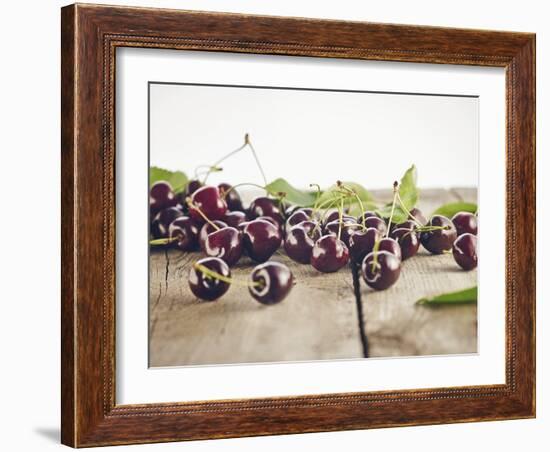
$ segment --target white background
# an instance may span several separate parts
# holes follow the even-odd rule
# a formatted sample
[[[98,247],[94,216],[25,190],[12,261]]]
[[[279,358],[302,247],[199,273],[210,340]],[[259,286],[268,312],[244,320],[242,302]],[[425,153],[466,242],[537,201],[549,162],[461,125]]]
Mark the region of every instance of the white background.
[[[117,402],[122,404],[290,395],[503,383],[504,374],[504,261],[505,175],[504,156],[494,158],[505,146],[504,70],[495,68],[449,67],[440,65],[357,62],[338,64],[326,59],[254,55],[235,55],[142,49],[122,49],[117,52],[117,159]],[[438,178],[458,166],[474,175],[455,176],[455,181],[471,180],[475,185],[478,164],[476,154],[479,146],[480,200],[480,252],[479,355],[425,358],[331,361],[320,363],[278,363],[269,365],[207,366],[160,369],[147,369],[148,322],[147,246],[137,246],[147,234],[147,205],[135,193],[147,185],[147,105],[146,88],[149,80],[187,81],[209,83],[236,83],[302,87],[426,93],[477,94],[480,99],[352,94],[354,102],[367,102],[352,111],[349,94],[330,92],[331,104],[326,109],[355,117],[380,116],[378,129],[388,129],[388,115],[392,115],[393,137],[390,144],[374,131],[364,138],[360,122],[353,127],[345,120],[316,119],[317,123],[325,121],[324,139],[312,142],[322,155],[327,153],[327,144],[336,135],[349,135],[350,144],[368,142],[369,147],[388,147],[392,150],[372,156],[352,148],[338,152],[338,158],[353,158],[360,171],[356,173],[347,165],[331,164],[334,154],[318,156],[314,168],[307,170],[307,161],[293,158],[296,152],[291,149],[274,147],[268,138],[278,139],[276,130],[286,131],[296,141],[304,139],[293,123],[298,122],[304,130],[310,126],[303,116],[318,116],[307,111],[314,100],[318,111],[327,104],[326,93],[306,93],[308,99],[300,103],[295,98],[304,92],[276,92],[287,100],[285,106],[302,112],[295,116],[289,111],[289,121],[274,112],[280,104],[280,96],[271,94],[267,109],[258,109],[255,114],[266,121],[252,119],[245,111],[255,103],[244,94],[229,99],[222,94],[214,95],[221,105],[204,99],[199,107],[192,97],[152,94],[151,145],[155,154],[161,146],[176,163],[192,162],[197,154],[195,146],[215,147],[223,144],[221,138],[233,135],[234,124],[253,126],[250,132],[259,137],[262,161],[280,174],[293,174],[292,182],[304,186],[310,176],[327,178],[321,184],[330,184],[335,171],[371,187],[373,173],[379,173],[380,181],[396,179],[395,168],[413,156],[422,174],[436,184],[445,184],[446,177]],[[445,137],[455,135],[457,128],[463,135],[456,149],[445,148]],[[242,153],[241,166],[257,174],[249,156]],[[211,120],[215,128],[210,134],[204,131],[205,120]],[[290,158],[300,166],[294,171],[283,163]],[[417,124],[424,133],[409,132],[411,123]],[[454,152],[467,161],[459,163],[452,162]],[[245,170],[232,168],[227,174],[246,174]],[[304,153],[314,159],[316,153],[306,149]],[[412,110],[421,120],[410,120]],[[202,138],[201,142],[185,138],[190,136]],[[382,168],[372,168],[371,162],[377,162]],[[166,133],[173,139],[159,140]],[[234,118],[226,124],[226,116]],[[209,154],[203,150],[203,160]]]
[[[313,182],[326,189],[338,180],[358,182],[370,189],[391,187],[414,162],[419,172],[418,182],[420,187],[476,187],[478,183],[478,117],[479,99],[474,97],[442,96],[295,90],[152,84],[150,88],[151,122],[151,165],[174,170],[179,169],[191,175],[197,166],[211,163],[241,145],[245,132],[249,133],[269,182],[281,176],[298,188],[307,188]],[[222,163],[224,171],[210,175],[210,181],[235,184],[244,182],[263,183],[251,152],[243,152]],[[236,83],[243,84],[243,72],[248,76],[263,64],[268,75],[287,81],[297,88],[296,72],[288,69],[297,58],[262,56],[238,56],[238,61],[248,61],[248,66],[241,65]],[[310,74],[308,87],[352,89],[350,81],[341,77],[333,60],[300,58],[302,62],[309,61],[309,66],[300,73]],[[213,64],[212,53],[204,53],[188,64],[192,67],[201,64],[205,66],[204,73],[230,84],[228,74],[207,70]],[[381,66],[380,62],[349,61],[343,64],[346,70],[373,72]],[[401,88],[408,79],[406,74],[396,75]],[[445,65],[430,65],[436,71],[446,75]],[[384,63],[388,71],[404,66],[394,63]],[[362,78],[363,86],[375,90],[364,74]],[[189,82],[194,79],[190,73],[183,72],[183,81]],[[234,55],[218,58],[219,62],[236,60]],[[386,76],[388,85],[397,88],[391,76]],[[488,72],[495,75],[504,71],[492,67]],[[460,68],[461,73],[472,73],[471,68]],[[158,68],[152,61],[143,68]],[[173,51],[164,51],[165,55],[175,56]],[[426,84],[432,93],[436,87]],[[203,73],[199,82],[205,83]]]
[[[7,160],[3,161],[2,193],[10,208],[4,208],[2,231],[4,242],[2,266],[3,306],[0,332],[3,354],[0,399],[2,403],[2,450],[58,450],[59,396],[59,247],[59,7],[64,3],[56,1],[9,2],[3,6],[2,49],[2,151]],[[464,27],[502,29],[537,32],[537,111],[539,230],[550,220],[543,206],[548,204],[550,182],[540,170],[550,165],[547,147],[549,132],[541,126],[549,122],[548,113],[550,78],[550,33],[547,29],[548,16],[544,2],[524,0],[519,8],[518,1],[465,1],[445,7],[441,2],[396,0],[390,3],[363,3],[350,0],[305,2],[281,0],[276,2],[240,1],[119,1],[120,4],[148,5],[241,12]],[[548,447],[541,442],[550,428],[549,393],[547,389],[550,335],[541,328],[549,321],[550,308],[544,303],[543,295],[550,287],[543,277],[538,280],[538,415],[536,420],[514,421],[317,434],[141,446],[114,450],[251,451],[259,450],[358,450],[372,449],[420,451],[461,451],[486,447],[504,452],[525,449],[541,451]],[[549,273],[542,254],[550,245],[547,235],[538,234],[538,275]]]

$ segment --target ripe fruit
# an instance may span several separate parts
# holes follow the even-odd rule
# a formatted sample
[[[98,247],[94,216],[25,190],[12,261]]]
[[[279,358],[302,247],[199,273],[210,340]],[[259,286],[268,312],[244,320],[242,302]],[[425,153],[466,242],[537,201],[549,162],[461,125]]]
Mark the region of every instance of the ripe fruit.
[[[364,223],[365,227],[369,228],[373,228],[377,229],[380,233],[382,235],[386,234],[387,228],[386,223],[382,219],[375,216],[371,216],[371,217],[366,218]],[[362,221],[361,224],[363,224]]]
[[[361,263],[365,256],[371,252],[375,245],[376,241],[380,240],[382,236],[376,228],[369,228],[365,230],[360,230],[351,235],[349,242],[349,250],[352,260],[357,263]]]
[[[228,291],[229,287],[229,283],[205,274],[200,270],[193,266],[189,273],[188,280],[189,286],[192,292],[196,297],[206,301],[212,301],[220,297]],[[223,260],[213,257],[208,257],[200,260],[196,263],[226,278],[230,278],[231,274],[229,267]]]
[[[199,181],[200,180],[195,179],[189,181],[186,187],[185,192],[185,196],[188,197],[190,196],[196,191],[204,185]]]
[[[175,207],[169,207],[160,211],[155,217],[152,222],[151,227],[151,233],[154,238],[167,238],[169,234],[169,227],[172,222],[177,218],[183,216],[183,212]]]
[[[477,229],[478,231],[477,222],[477,218],[474,214],[467,212],[458,212],[453,216],[452,221],[456,229],[458,237],[459,236],[466,233],[477,235]]]
[[[317,223],[310,221],[304,221],[288,229],[284,243],[284,247],[287,254],[290,258],[300,263],[305,264],[310,263],[312,250],[316,241],[320,238],[321,234],[320,228]]]
[[[154,183],[150,189],[149,195],[150,211],[152,217],[154,217],[160,210],[175,206],[178,202],[170,184],[164,181],[159,181]]]
[[[227,210],[227,205],[220,195],[218,188],[214,186],[203,186],[194,192],[191,196],[192,205],[189,206],[189,215],[196,221],[203,223],[205,222],[204,216],[212,221],[221,219]]]
[[[390,237],[398,242],[401,250],[401,257],[403,261],[417,254],[419,248],[420,242],[417,234],[413,229],[401,228],[396,228],[390,233]]]
[[[279,207],[279,201],[275,199],[266,197],[259,197],[253,200],[248,209],[248,218],[252,220],[262,216],[270,217],[277,221],[280,225],[284,225],[284,220],[283,215]]]
[[[242,200],[239,194],[236,190],[233,190],[231,185],[227,183],[220,183],[218,187],[220,195],[225,201],[227,205],[229,211],[244,211],[244,206],[243,208]]]
[[[427,222],[427,220],[423,214],[419,209],[415,207],[409,211],[410,215],[416,219],[416,221],[422,225],[425,225]]]
[[[293,226],[297,225],[297,224],[302,222],[311,220],[312,209],[299,209],[292,213],[287,219],[285,225],[286,229],[289,230]]]
[[[220,229],[229,226],[224,221],[216,220],[210,223],[206,223],[200,227],[199,233],[198,240],[201,250],[205,251],[205,245],[207,237],[209,234],[217,230],[211,223],[215,225]]]
[[[292,289],[293,283],[293,276],[291,271],[286,265],[276,262],[266,262],[255,267],[250,275],[249,291],[253,298],[265,305],[270,305],[278,303],[284,299]]]
[[[400,275],[401,261],[393,254],[386,251],[376,251],[368,254],[363,261],[362,266],[362,276],[366,283],[372,288],[378,290],[383,290],[388,288],[396,282]]]
[[[247,253],[250,258],[258,262],[265,262],[275,253],[281,244],[282,240],[282,236],[278,227],[266,220],[257,219],[247,223],[244,227],[243,232],[243,242]]]
[[[453,256],[458,265],[465,270],[471,270],[477,267],[477,238],[474,234],[466,233],[459,236],[455,241],[453,245]]]
[[[208,256],[220,258],[230,266],[234,265],[239,260],[242,255],[243,250],[242,235],[238,230],[232,227],[225,227],[208,234],[204,247],[204,251]]]
[[[169,226],[169,237],[177,239],[175,243],[176,247],[183,251],[188,251],[195,250],[198,246],[199,227],[189,216],[182,216],[175,219]]]
[[[349,252],[346,245],[334,235],[326,235],[317,240],[313,248],[310,262],[313,267],[319,271],[327,273],[328,272],[335,272],[347,264],[349,260]]]
[[[426,226],[436,227],[437,229],[430,231],[421,232],[421,243],[427,250],[433,254],[441,254],[452,249],[453,242],[456,240],[457,236],[456,230],[452,222],[446,217],[439,215],[434,215]]]
[[[379,241],[378,248],[379,251],[385,251],[389,252],[393,254],[401,260],[402,260],[402,252],[401,247],[397,241],[392,238],[384,238]]]
[[[381,218],[379,214],[373,211],[365,211],[364,213],[357,218],[357,222],[362,224],[363,218],[367,219],[372,217]]]
[[[246,216],[244,212],[238,211],[229,211],[225,213],[226,214],[222,217],[221,221],[225,223],[229,226],[239,229],[239,225],[240,225],[246,221]]]
[[[338,232],[341,228],[340,238],[348,248],[349,247],[350,241],[351,236],[358,231],[362,230],[362,226],[361,226],[355,222],[355,218],[353,221],[347,219],[342,221],[342,225],[340,228],[340,221],[338,220],[333,221],[327,224],[324,229],[324,234],[338,236]]]

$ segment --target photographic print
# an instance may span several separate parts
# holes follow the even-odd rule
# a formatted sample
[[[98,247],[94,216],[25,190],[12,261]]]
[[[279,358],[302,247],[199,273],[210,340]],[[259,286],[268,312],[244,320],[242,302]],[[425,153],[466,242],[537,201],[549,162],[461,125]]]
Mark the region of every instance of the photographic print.
[[[311,89],[298,87],[214,85],[184,83],[150,82],[148,86],[149,185],[148,190],[149,305],[149,367],[285,362],[468,354],[478,352],[477,283],[479,100],[477,96]]]

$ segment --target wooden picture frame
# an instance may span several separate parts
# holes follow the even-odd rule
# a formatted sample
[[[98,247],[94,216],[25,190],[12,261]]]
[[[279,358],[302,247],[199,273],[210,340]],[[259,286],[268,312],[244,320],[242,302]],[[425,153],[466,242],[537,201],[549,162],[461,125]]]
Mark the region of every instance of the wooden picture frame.
[[[534,34],[351,22],[76,4],[62,8],[62,369],[62,443],[76,447],[358,429],[382,427],[525,418],[535,417],[535,40]],[[115,50],[119,47],[138,47],[373,60],[503,67],[506,71],[506,208],[506,383],[501,385],[461,387],[200,402],[181,402],[123,406],[115,404],[115,145],[114,122]]]

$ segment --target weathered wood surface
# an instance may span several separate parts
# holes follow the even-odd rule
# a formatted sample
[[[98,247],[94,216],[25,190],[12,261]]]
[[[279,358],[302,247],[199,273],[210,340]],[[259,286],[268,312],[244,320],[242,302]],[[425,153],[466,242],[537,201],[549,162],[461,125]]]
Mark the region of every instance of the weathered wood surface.
[[[150,327],[149,362],[151,367],[166,366],[362,358],[365,354],[364,345],[368,342],[368,357],[471,353],[477,351],[477,310],[475,305],[428,307],[414,304],[418,298],[476,285],[477,271],[463,272],[455,263],[451,255],[433,256],[421,249],[417,256],[404,262],[399,282],[386,291],[374,292],[361,281],[360,300],[356,300],[351,270],[347,267],[334,274],[320,274],[310,266],[293,263],[280,251],[272,259],[288,264],[298,281],[288,298],[276,306],[263,306],[251,298],[246,287],[232,286],[227,294],[216,302],[200,302],[190,292],[187,282],[187,275],[191,264],[200,257],[200,253],[183,253],[173,250],[152,252],[150,266]],[[460,200],[476,201],[476,191],[471,189],[423,190],[419,206],[427,215],[442,203]],[[245,281],[253,264],[244,257],[232,271],[234,277]],[[378,197],[387,197],[387,192],[379,192]]]

